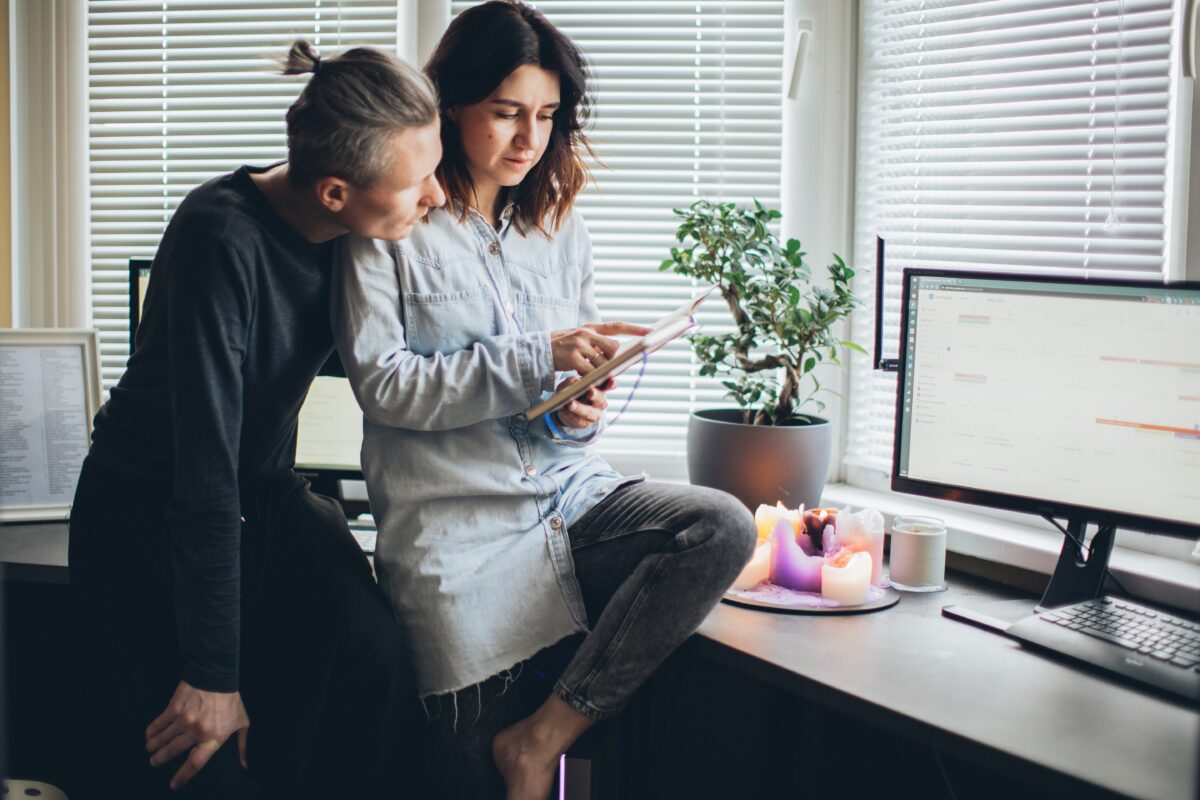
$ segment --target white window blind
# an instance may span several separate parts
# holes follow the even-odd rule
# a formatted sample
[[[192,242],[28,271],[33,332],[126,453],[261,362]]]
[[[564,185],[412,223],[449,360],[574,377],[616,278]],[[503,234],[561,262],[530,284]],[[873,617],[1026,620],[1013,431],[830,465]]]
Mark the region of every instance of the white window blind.
[[[885,355],[894,356],[899,329],[901,269],[910,267],[1153,277],[1163,275],[1169,207],[1166,195],[1173,21],[1172,0],[862,0],[854,264],[872,264],[876,234],[886,238],[888,265],[884,337]],[[851,413],[845,462],[851,481],[870,483],[870,476],[890,469],[896,376],[871,372],[866,359],[855,359],[851,379]],[[853,339],[871,342],[873,319],[869,312],[855,315]],[[861,297],[874,297],[872,274],[857,287]]]
[[[604,166],[594,166],[595,184],[586,190],[577,203],[593,237],[598,304],[605,319],[649,323],[685,302],[695,290],[685,279],[657,269],[672,247],[677,220],[671,209],[684,208],[700,197],[748,203],[754,197],[777,209],[780,195],[783,4],[779,2],[687,2],[683,0],[562,0],[534,5],[583,50],[593,67],[595,114],[591,139]],[[655,475],[682,475],[687,411],[693,408],[728,404],[723,387],[710,379],[701,380],[689,344],[680,340],[651,357],[628,411],[604,436],[600,449],[621,469],[649,468]],[[700,322],[711,327],[729,323],[728,312],[718,299],[706,304]],[[638,373],[636,368],[622,376],[619,388],[610,395],[610,409],[621,409]],[[451,9],[456,14],[475,3],[454,2]]]
[[[128,353],[128,258],[151,258],[168,221],[184,195],[198,184],[246,163],[263,164],[286,157],[284,114],[303,84],[303,78],[283,78],[274,60],[283,56],[294,39],[306,38],[329,51],[360,43],[393,50],[397,47],[397,12],[395,0],[158,0],[91,0],[88,5],[89,125],[93,313],[100,335],[103,384],[108,388],[121,376]]]

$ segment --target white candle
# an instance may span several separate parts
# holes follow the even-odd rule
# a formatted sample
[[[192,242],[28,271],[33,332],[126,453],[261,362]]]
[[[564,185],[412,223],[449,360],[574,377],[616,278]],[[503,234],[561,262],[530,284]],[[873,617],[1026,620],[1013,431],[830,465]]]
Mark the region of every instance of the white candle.
[[[892,584],[898,589],[910,591],[938,591],[945,588],[946,527],[940,519],[925,517],[897,517],[893,526],[890,556],[890,576]]]
[[[858,605],[866,602],[872,574],[872,559],[869,553],[844,550],[839,555],[828,561],[822,566],[822,576],[821,593],[825,598],[837,601],[845,605]]]
[[[762,504],[755,510],[755,520],[758,533],[758,540],[760,545],[768,540],[771,533],[780,519],[786,519],[791,523],[794,533],[798,534],[801,528],[803,509],[792,510],[785,507],[781,501],[774,506]]]
[[[771,561],[772,548],[769,541],[759,544],[756,548],[750,560],[743,569],[731,587],[735,591],[744,591],[753,588],[768,578]]]

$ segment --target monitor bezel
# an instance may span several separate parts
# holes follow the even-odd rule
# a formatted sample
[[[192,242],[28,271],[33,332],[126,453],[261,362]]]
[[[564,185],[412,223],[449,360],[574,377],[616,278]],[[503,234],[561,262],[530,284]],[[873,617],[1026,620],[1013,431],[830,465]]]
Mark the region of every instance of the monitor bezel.
[[[129,354],[133,354],[135,346],[136,331],[140,323],[141,309],[139,302],[139,282],[140,272],[143,268],[148,270],[152,268],[153,261],[149,259],[135,258],[130,258],[128,262],[129,298]]]
[[[891,472],[891,487],[893,491],[944,500],[1058,518],[1081,519],[1098,524],[1190,539],[1200,537],[1200,520],[1195,524],[1102,508],[1014,495],[975,488],[903,477],[899,475],[903,417],[903,396],[909,356],[908,342],[909,299],[912,280],[923,277],[981,279],[1077,285],[1200,290],[1200,282],[1162,282],[1107,278],[1086,278],[1057,275],[1036,275],[912,268],[903,270],[902,282],[899,369],[897,377],[894,437]]]

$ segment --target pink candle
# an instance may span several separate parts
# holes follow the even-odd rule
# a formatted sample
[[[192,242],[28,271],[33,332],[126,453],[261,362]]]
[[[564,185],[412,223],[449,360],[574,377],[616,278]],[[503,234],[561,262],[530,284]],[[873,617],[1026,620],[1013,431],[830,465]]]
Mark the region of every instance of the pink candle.
[[[797,591],[814,592],[821,592],[821,572],[823,560],[820,555],[808,556],[797,542],[793,528],[788,520],[784,519],[778,522],[771,533],[771,560],[770,581],[779,586]]]

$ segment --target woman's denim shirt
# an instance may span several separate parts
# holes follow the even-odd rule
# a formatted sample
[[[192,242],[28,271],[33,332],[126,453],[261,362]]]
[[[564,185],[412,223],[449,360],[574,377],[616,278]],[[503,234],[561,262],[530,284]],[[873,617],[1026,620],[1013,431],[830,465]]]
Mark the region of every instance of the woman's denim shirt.
[[[375,563],[380,585],[390,600],[414,658],[422,697],[479,684],[572,633],[587,630],[587,620],[570,553],[568,527],[618,486],[628,482],[585,446],[599,431],[579,431],[572,442],[552,436],[543,417],[529,422],[522,413],[556,385],[549,332],[596,321],[590,239],[580,216],[572,214],[551,241],[536,230],[522,236],[507,209],[498,232],[474,211],[462,223],[457,212],[435,208],[401,243],[343,236],[334,278],[333,319],[339,352],[365,417],[362,463],[378,533]]]

